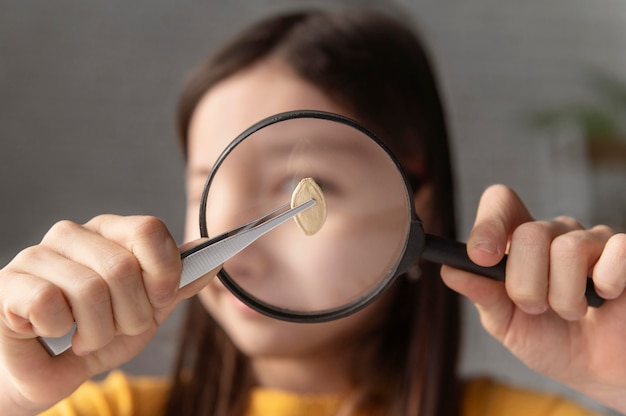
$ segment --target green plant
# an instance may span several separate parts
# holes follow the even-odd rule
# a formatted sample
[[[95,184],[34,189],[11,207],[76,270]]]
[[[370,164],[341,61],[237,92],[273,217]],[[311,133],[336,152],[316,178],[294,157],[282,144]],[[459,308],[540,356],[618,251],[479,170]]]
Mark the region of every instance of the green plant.
[[[532,113],[529,122],[534,128],[543,129],[553,129],[563,125],[573,125],[579,129],[585,140],[589,157],[593,161],[599,163],[610,161],[626,161],[626,83],[603,72],[593,72],[587,79],[592,94],[591,99],[587,101],[567,104],[559,107],[540,110]]]

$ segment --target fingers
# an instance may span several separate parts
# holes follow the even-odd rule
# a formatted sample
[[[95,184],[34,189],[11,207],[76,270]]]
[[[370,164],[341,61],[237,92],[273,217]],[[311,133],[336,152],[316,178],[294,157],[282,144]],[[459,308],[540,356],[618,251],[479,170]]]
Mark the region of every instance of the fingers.
[[[166,306],[175,299],[179,284],[179,280],[182,268],[178,247],[165,226],[159,219],[152,217],[132,217],[127,221],[109,221],[111,216],[98,216],[84,226],[95,231],[104,237],[118,243],[134,255],[143,276],[145,290],[148,297],[153,306],[157,308]],[[131,266],[130,261],[126,264],[126,259],[122,259],[121,267]]]
[[[441,275],[444,282],[449,288],[461,294],[474,303],[480,313],[481,321],[485,329],[493,336],[497,339],[503,341],[515,310],[515,305],[511,300],[508,295],[503,284],[499,281],[482,278],[468,272],[446,266],[442,266]]]
[[[41,246],[48,248],[60,258],[54,259],[49,255],[28,268],[30,272],[52,283],[61,289],[70,305],[78,328],[73,338],[73,346],[75,351],[84,353],[96,350],[104,346],[118,333],[137,335],[153,325],[152,308],[143,288],[143,278],[138,261],[132,253],[117,243],[108,239],[84,226],[65,221],[57,224],[47,233],[42,242]],[[48,266],[55,263],[54,268]]]
[[[552,263],[551,258],[551,253],[553,242],[559,235],[582,228],[575,220],[565,217],[560,217],[552,221],[535,221],[523,223],[512,232],[507,264],[506,283],[507,292],[516,305],[527,313],[538,314],[547,310],[550,306],[549,292],[559,293],[554,278],[560,270],[555,268],[556,274],[551,272]],[[574,279],[568,279],[568,289],[578,286],[584,296],[584,280],[577,285]],[[578,301],[578,307],[584,307],[582,296]]]
[[[0,299],[0,305],[4,313],[0,316],[5,330],[9,331],[18,338],[32,338],[37,336],[52,337],[60,337],[70,330],[74,319],[71,313],[70,308],[60,289],[49,282],[29,274],[20,274],[16,279],[6,280],[2,287],[3,295]]]
[[[587,313],[585,294],[589,275],[593,280],[597,291],[604,299],[613,299],[622,295],[626,286],[626,246],[624,234],[617,234],[608,227],[601,226],[585,229],[574,219],[567,217],[559,217],[551,221],[535,221],[517,195],[505,186],[497,185],[487,189],[481,198],[474,226],[468,239],[468,256],[479,265],[489,266],[498,262],[508,251],[504,290],[483,279],[472,281],[467,274],[444,270],[444,278],[447,284],[487,309],[496,305],[502,310],[508,302],[528,314],[541,314],[549,309],[553,310],[562,318],[568,320],[578,320]]]
[[[599,258],[592,271],[592,276],[596,290],[600,296],[606,299],[615,299],[623,294],[626,288],[626,233],[617,233],[609,237]]]
[[[614,232],[607,227],[599,226],[586,230],[580,229],[556,237],[552,243],[550,254],[551,260],[549,274],[550,281],[549,300],[551,307],[563,318],[569,320],[576,320],[584,316],[587,310],[587,302],[585,298],[585,292],[587,279],[604,249],[606,242]]]
[[[508,244],[508,238],[517,226],[532,219],[526,208],[518,196],[509,188],[502,185],[495,185],[488,188],[483,194],[480,200],[474,225],[467,242],[469,258],[477,264],[483,266],[492,266],[498,263],[504,255]]]
[[[8,324],[7,328],[23,338],[36,336],[57,337],[65,334],[71,327],[74,321],[80,323],[81,329],[76,345],[78,350],[104,344],[114,335],[115,329],[111,309],[110,297],[105,284],[94,271],[61,255],[55,251],[40,245],[28,249],[19,254],[7,268],[12,276],[3,279],[3,312]],[[22,325],[13,325],[22,320]]]
[[[180,253],[172,237],[160,221],[149,217],[129,217],[101,216],[83,225],[64,221],[53,226],[38,245],[25,249],[0,271],[0,369],[5,380],[10,379],[13,395],[27,398],[29,403],[38,403],[44,408],[66,396],[89,377],[123,364],[139,353],[153,336],[159,323],[166,319],[180,300],[193,295],[209,282],[217,269],[178,291],[181,272]],[[75,324],[76,330],[72,339],[72,350],[52,358],[36,337],[53,338],[64,336]]]
[[[180,254],[173,239],[161,221],[150,217],[130,217],[100,216],[84,225],[63,221],[53,226],[43,239],[40,245],[24,250],[2,271],[2,311],[0,315],[6,329],[19,339],[37,336],[56,337],[66,334],[75,320],[77,329],[72,341],[74,351],[82,355],[106,346],[117,334],[138,335],[156,326],[155,311],[166,306],[170,313],[177,293],[181,270]]]

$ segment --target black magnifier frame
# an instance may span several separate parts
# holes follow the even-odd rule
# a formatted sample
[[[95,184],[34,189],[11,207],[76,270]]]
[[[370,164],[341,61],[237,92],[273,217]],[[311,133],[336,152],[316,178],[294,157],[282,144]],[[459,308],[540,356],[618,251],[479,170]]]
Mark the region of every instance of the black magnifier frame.
[[[207,220],[206,216],[208,195],[213,180],[221,165],[231,152],[248,137],[260,130],[280,122],[296,119],[320,119],[338,123],[354,128],[364,134],[379,146],[387,155],[396,167],[404,182],[409,210],[407,218],[410,224],[403,250],[395,266],[395,271],[391,272],[366,294],[357,299],[338,307],[317,311],[297,311],[281,308],[267,303],[258,299],[240,287],[228,274],[223,268],[218,272],[217,276],[225,287],[245,304],[263,314],[284,321],[313,323],[334,320],[350,315],[368,305],[389,287],[396,277],[406,272],[419,258],[423,248],[425,238],[421,221],[416,214],[411,185],[398,160],[384,142],[371,131],[353,119],[334,113],[315,110],[297,110],[280,113],[266,118],[256,123],[241,133],[223,150],[210,172],[204,186],[200,203],[199,218],[199,224],[201,237],[208,238]]]
[[[315,311],[296,311],[275,306],[260,300],[240,287],[223,268],[217,273],[217,277],[227,289],[248,306],[263,314],[280,320],[305,323],[325,322],[341,318],[352,314],[368,305],[389,287],[397,277],[403,274],[420,259],[439,264],[444,264],[496,280],[505,281],[507,255],[495,266],[489,267],[478,266],[470,260],[467,254],[466,244],[425,233],[422,222],[416,212],[412,188],[408,178],[398,159],[382,140],[374,133],[353,119],[334,113],[315,110],[297,110],[280,113],[266,118],[256,123],[237,136],[223,151],[212,168],[205,183],[200,201],[199,222],[201,237],[208,238],[206,211],[209,191],[213,180],[220,166],[232,151],[248,137],[262,129],[283,121],[303,118],[310,119],[320,119],[338,123],[354,128],[364,134],[381,148],[395,165],[405,185],[407,202],[409,227],[403,249],[395,266],[395,270],[391,272],[366,294],[339,307]],[[589,305],[596,307],[601,305],[604,301],[595,291],[592,280],[588,279],[585,294]]]

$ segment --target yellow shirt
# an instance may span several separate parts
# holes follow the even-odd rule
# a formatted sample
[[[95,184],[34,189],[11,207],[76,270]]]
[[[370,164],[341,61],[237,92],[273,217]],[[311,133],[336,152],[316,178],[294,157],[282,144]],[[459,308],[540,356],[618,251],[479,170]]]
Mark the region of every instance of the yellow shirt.
[[[130,378],[119,372],[112,372],[103,383],[87,382],[71,396],[39,416],[157,416],[162,413],[170,384],[167,380],[155,378]],[[461,416],[592,416],[596,414],[585,410],[571,402],[557,396],[529,391],[500,384],[487,379],[477,379],[468,383],[465,390],[462,406]],[[304,396],[286,392],[263,389],[255,389],[252,394],[247,416],[314,416],[333,415],[341,405],[341,398],[333,396]]]

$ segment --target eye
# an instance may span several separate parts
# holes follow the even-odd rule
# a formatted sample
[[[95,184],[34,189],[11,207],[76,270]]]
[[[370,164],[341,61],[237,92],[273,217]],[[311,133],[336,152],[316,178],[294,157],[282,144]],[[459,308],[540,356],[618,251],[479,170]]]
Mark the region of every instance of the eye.
[[[331,194],[339,192],[339,188],[335,181],[333,181],[327,178],[311,175],[310,175],[320,188],[324,194]]]
[[[337,193],[339,188],[334,182],[327,178],[322,177],[318,175],[308,174],[300,174],[296,175],[292,175],[286,176],[278,180],[273,191],[291,199],[291,196],[298,184],[303,178],[310,177],[314,179],[325,195],[330,194]]]

